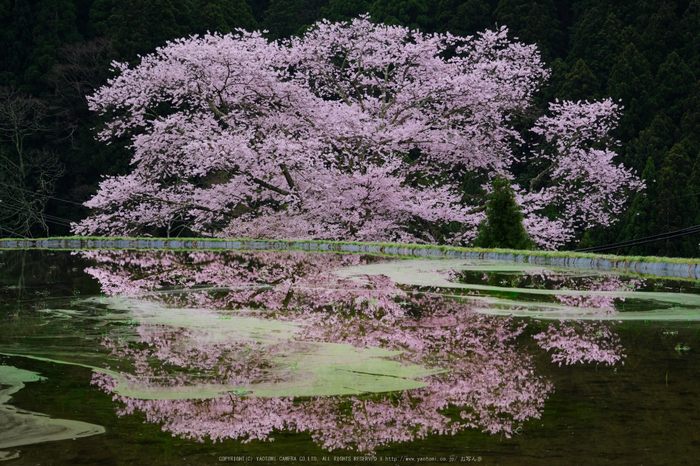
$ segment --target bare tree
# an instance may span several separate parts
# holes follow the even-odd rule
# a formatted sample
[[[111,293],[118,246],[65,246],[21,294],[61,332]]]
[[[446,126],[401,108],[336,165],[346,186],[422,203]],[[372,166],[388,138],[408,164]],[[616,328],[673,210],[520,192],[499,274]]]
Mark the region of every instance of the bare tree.
[[[108,48],[108,41],[100,38],[84,43],[66,44],[59,49],[59,63],[53,66],[48,78],[55,87],[56,92],[64,99],[72,99],[80,96],[87,106],[86,96],[104,84],[105,74],[104,66],[105,58]]]
[[[3,234],[30,236],[37,227],[48,234],[48,228],[44,211],[48,201],[54,193],[56,181],[65,173],[54,151],[39,149],[27,148],[27,142],[33,136],[50,130],[46,123],[49,108],[42,100],[22,94],[12,88],[0,88],[0,201],[0,226]]]
[[[89,113],[87,109],[87,97],[106,82],[107,70],[107,54],[109,43],[106,39],[100,38],[84,43],[66,44],[59,49],[58,63],[53,66],[47,76],[48,83],[53,86],[58,107],[52,108],[52,112],[57,118],[57,122],[60,126],[61,139],[67,139],[73,143],[73,136],[79,127],[86,125],[85,119]]]

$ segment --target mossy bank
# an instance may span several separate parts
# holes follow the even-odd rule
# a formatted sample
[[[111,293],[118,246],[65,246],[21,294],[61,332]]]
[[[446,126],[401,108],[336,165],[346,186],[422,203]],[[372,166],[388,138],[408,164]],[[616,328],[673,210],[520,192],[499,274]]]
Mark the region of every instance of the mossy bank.
[[[98,237],[57,237],[37,239],[0,239],[0,249],[41,248],[46,249],[127,249],[214,250],[297,250],[323,252],[363,253],[410,257],[497,260],[595,270],[616,271],[666,277],[676,277],[688,279],[700,279],[700,259],[675,258],[644,256],[620,256],[570,252],[469,248],[428,245],[388,243],[373,243],[303,240],[220,239],[210,238],[120,238]]]

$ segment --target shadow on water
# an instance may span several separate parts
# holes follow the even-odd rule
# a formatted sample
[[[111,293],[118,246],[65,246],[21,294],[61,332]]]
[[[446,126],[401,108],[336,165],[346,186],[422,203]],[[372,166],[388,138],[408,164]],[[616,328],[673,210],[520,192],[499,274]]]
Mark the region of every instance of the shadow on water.
[[[59,252],[22,250],[0,253],[0,415],[25,411],[43,422],[25,421],[24,443],[15,441],[10,429],[0,426],[0,457],[10,464],[69,463],[207,464],[237,459],[258,464],[286,459],[318,463],[374,457],[392,463],[449,461],[494,464],[665,464],[694,464],[698,445],[698,343],[700,296],[696,283],[495,262],[404,260],[371,256],[292,252],[118,251]]]

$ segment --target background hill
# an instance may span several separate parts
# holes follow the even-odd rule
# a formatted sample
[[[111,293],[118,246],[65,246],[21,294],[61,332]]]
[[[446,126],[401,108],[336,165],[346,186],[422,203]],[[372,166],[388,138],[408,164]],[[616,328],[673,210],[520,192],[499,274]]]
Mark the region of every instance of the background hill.
[[[634,169],[645,181],[649,189],[630,200],[630,208],[612,228],[589,230],[581,243],[567,245],[572,248],[625,241],[700,224],[700,4],[700,0],[685,1],[639,0],[612,1],[593,0],[299,0],[0,0],[0,201],[0,225],[3,236],[37,236],[69,234],[68,221],[78,221],[87,213],[80,204],[93,195],[101,175],[127,173],[130,155],[125,143],[105,145],[92,139],[99,122],[87,109],[85,97],[108,80],[111,60],[134,63],[170,39],[208,31],[229,32],[236,28],[265,29],[272,40],[298,34],[319,19],[344,20],[369,12],[373,20],[418,28],[424,31],[469,35],[496,25],[507,25],[513,37],[538,46],[553,75],[538,96],[533,113],[555,99],[585,100],[611,96],[626,108],[617,132],[619,161]],[[700,233],[609,252],[624,254],[644,254],[697,257],[700,253]],[[519,182],[526,182],[531,173],[519,173]]]

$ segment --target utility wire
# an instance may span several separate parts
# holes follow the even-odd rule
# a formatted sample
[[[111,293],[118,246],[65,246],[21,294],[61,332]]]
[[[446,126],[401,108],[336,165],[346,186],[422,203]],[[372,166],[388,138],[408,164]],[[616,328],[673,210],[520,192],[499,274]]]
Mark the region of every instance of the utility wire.
[[[628,241],[593,247],[576,249],[574,252],[593,252],[632,246],[679,237],[697,233],[700,233],[700,225],[694,226],[671,232],[649,236]]]
[[[0,208],[6,208],[16,213],[26,213],[28,212],[36,216],[43,217],[46,221],[64,226],[71,226],[72,221],[64,218],[55,216],[26,209],[24,209],[18,206],[14,206],[6,203],[2,203],[4,204],[0,204]]]
[[[7,231],[12,234],[15,236],[13,237],[21,237],[26,239],[30,239],[27,236],[17,233],[10,229],[2,226],[1,224],[0,227],[0,232],[3,230]]]
[[[32,194],[36,196],[39,196],[57,200],[63,202],[85,207],[83,204],[63,199],[52,196],[45,194],[38,193],[11,185],[6,183],[0,182],[0,185],[6,186],[14,189]]]

